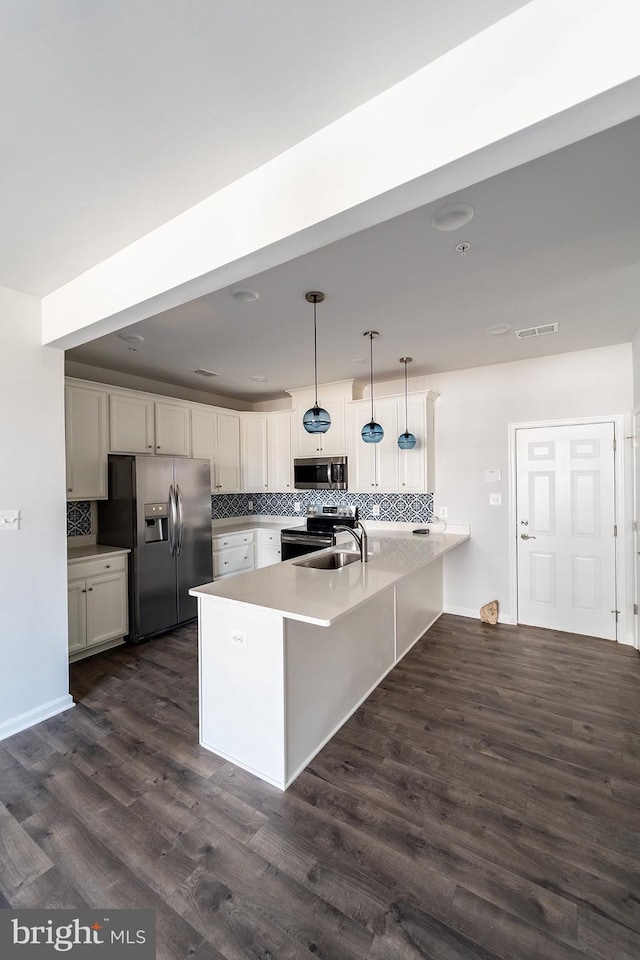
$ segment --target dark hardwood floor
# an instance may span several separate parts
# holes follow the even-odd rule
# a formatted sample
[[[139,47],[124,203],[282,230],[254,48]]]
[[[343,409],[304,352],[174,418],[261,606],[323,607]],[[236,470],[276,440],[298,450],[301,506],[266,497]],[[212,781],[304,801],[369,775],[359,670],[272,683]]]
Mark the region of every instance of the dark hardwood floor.
[[[187,627],[138,647],[123,648],[77,663],[70,669],[76,708],[0,743],[0,907],[155,907],[159,958],[294,960],[313,954],[328,960],[494,960],[637,960],[640,956],[640,659],[634,649],[595,639],[443,616],[284,794],[199,748],[197,740],[197,652],[195,627]]]

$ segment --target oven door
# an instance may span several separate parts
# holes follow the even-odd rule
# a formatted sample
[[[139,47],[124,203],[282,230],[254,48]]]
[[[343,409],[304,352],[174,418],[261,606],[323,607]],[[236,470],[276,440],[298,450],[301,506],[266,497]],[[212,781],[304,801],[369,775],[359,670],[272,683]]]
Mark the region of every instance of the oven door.
[[[335,538],[333,534],[321,535],[310,535],[307,533],[296,533],[283,531],[281,534],[281,560],[284,561],[294,559],[330,546],[334,545]]]

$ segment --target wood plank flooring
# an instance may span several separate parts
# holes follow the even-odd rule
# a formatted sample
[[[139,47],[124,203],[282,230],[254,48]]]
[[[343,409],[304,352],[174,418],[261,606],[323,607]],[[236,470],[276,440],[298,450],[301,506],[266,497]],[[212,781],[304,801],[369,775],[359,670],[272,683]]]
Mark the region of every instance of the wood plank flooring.
[[[157,911],[158,959],[297,960],[310,954],[332,960],[637,960],[640,956],[640,658],[632,648],[590,638],[442,616],[284,795],[197,746],[197,647],[195,626],[186,627],[138,647],[121,648],[72,665],[71,679],[76,708],[0,743],[0,907],[152,907]]]

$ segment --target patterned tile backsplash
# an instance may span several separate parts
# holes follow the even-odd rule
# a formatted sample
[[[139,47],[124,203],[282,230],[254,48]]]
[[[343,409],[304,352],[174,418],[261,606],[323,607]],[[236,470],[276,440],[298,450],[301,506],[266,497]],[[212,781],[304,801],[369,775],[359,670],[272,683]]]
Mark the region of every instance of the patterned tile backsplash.
[[[295,516],[294,503],[299,502],[301,517],[305,514],[307,507],[313,504],[348,504],[357,506],[362,520],[373,519],[385,521],[428,522],[433,518],[433,494],[357,494],[340,491],[301,491],[294,494],[266,494],[262,493],[218,494],[211,497],[211,519],[218,519],[258,515]],[[67,502],[67,536],[71,537],[92,534],[91,502],[87,501]],[[381,509],[378,517],[373,518],[372,507],[377,504]],[[253,504],[253,510],[248,509],[250,500]]]
[[[92,534],[92,526],[91,501],[73,501],[67,503],[67,536],[72,537]]]
[[[295,516],[294,503],[299,502],[301,515],[304,516],[307,507],[314,504],[348,504],[357,506],[362,520],[373,519],[372,507],[377,504],[380,508],[380,513],[376,520],[414,522],[429,522],[433,515],[433,494],[356,494],[343,491],[302,491],[292,494],[266,494],[262,493],[220,494],[212,496],[212,518],[216,519],[256,515]],[[249,510],[249,501],[253,501],[253,509]]]

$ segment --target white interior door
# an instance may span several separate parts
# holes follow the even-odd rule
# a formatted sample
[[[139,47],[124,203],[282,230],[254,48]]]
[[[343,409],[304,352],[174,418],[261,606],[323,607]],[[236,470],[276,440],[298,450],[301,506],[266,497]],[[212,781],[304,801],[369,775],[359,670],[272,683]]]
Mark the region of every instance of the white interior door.
[[[518,622],[609,639],[616,639],[616,611],[614,423],[587,424],[516,429],[517,476],[516,481],[518,592]]]
[[[634,463],[634,541],[635,573],[634,612],[638,609],[640,602],[640,482],[640,411],[634,414],[634,437],[633,441]],[[634,616],[634,639],[636,649],[640,650],[640,616]]]

